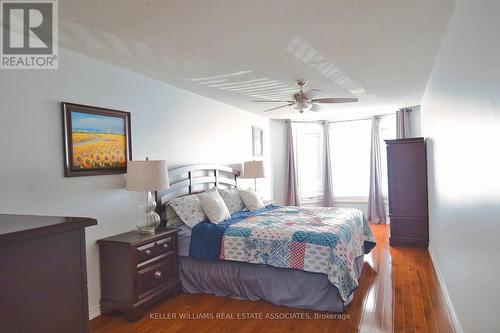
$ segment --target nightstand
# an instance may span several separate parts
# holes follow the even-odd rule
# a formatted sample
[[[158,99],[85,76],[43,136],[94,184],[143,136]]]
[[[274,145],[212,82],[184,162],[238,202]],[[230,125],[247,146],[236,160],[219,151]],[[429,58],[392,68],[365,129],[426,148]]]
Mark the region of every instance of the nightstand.
[[[127,321],[136,321],[142,317],[149,306],[169,296],[178,294],[183,290],[179,277],[178,266],[177,235],[178,229],[172,228],[167,229],[159,230],[153,235],[143,235],[133,231],[98,240],[100,255],[101,287],[101,313],[108,315],[115,311],[122,313]]]

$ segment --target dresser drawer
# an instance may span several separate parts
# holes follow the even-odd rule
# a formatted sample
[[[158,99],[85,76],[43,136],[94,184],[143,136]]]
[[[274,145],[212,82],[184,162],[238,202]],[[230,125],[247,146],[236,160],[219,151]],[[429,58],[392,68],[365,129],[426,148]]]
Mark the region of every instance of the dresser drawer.
[[[137,248],[138,256],[138,264],[152,259],[163,254],[174,251],[173,237],[166,237],[168,238],[161,239],[151,243],[141,246]]]
[[[175,257],[168,257],[168,258],[155,265],[149,266],[142,270],[138,271],[137,286],[137,291],[140,298],[144,297],[147,293],[162,285],[164,285],[177,279],[177,261]]]

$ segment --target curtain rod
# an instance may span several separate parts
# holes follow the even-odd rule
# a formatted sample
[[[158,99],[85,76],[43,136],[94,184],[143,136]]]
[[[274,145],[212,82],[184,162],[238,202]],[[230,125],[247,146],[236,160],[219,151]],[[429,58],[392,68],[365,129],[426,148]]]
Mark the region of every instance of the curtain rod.
[[[379,115],[378,115],[367,117],[353,119],[339,120],[331,120],[333,121],[319,120],[302,121],[298,120],[299,121],[289,120],[293,123],[323,123],[326,121],[326,122],[331,123],[350,122],[354,121],[367,120],[371,119],[374,117],[382,117],[395,114],[395,112],[391,113],[390,113]]]

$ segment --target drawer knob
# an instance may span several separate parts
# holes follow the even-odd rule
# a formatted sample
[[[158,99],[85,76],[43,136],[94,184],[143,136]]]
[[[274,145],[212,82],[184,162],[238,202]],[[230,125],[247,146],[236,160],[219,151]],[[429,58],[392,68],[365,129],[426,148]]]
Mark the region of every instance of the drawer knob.
[[[164,249],[168,248],[168,244],[166,243],[164,243],[163,246],[163,248],[166,248]]]
[[[149,256],[151,253],[151,252],[149,249],[145,251],[145,254]]]
[[[157,279],[161,278],[162,274],[160,271],[156,271],[154,277],[155,275],[155,279]]]

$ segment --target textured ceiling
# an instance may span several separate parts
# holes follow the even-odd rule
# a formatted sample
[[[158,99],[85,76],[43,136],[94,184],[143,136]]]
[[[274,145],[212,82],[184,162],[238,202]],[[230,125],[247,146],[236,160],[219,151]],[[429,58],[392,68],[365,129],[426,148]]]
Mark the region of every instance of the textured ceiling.
[[[76,1],[60,1],[60,43],[62,47],[132,70],[204,96],[273,118],[304,118],[331,119],[378,113],[392,112],[397,108],[419,104],[448,23],[454,4],[454,0],[338,0],[334,1],[256,0],[248,1],[238,0],[184,1],[136,0]],[[321,97],[359,97],[359,103],[327,106],[318,113],[306,113],[300,117],[295,109],[287,108],[264,114],[260,111],[278,104],[252,103],[252,99],[287,97],[295,88],[294,79],[308,79],[308,88],[322,89]]]

